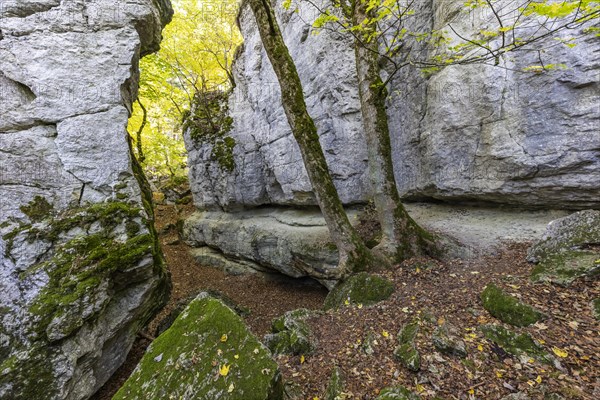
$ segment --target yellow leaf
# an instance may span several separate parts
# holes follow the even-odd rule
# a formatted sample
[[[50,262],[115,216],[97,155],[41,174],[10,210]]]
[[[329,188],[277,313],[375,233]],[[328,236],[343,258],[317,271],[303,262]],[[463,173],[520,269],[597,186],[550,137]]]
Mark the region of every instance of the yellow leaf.
[[[474,389],[470,388],[472,389],[469,389],[468,393],[471,395],[474,395],[475,392]]]
[[[363,304],[358,304],[358,309],[362,309],[363,308]]]
[[[558,357],[565,358],[568,356],[568,352],[559,348],[555,347],[553,347],[552,350]]]
[[[239,359],[239,355],[237,354],[235,355],[234,356],[235,359]]]
[[[228,389],[228,393],[232,393],[234,391],[235,387],[233,383],[229,385]]]
[[[302,355],[300,357],[300,364],[303,364],[305,361],[305,357],[306,356]]]
[[[421,271],[419,267],[417,267],[415,272],[417,273],[421,273],[419,272]]]
[[[496,370],[496,374],[497,378],[502,378],[503,376],[501,372],[497,371]]]
[[[542,380],[541,376],[538,375],[536,379],[534,380],[539,384],[543,383],[542,382]]]
[[[530,380],[526,382],[528,383],[527,384],[533,387],[535,384],[535,382]]]
[[[219,374],[224,377],[228,375],[230,368],[230,366],[228,365],[224,365],[220,367]]]
[[[538,340],[539,344],[544,345],[546,342],[544,340],[540,339]]]
[[[389,337],[389,333],[385,330],[382,331],[382,335],[384,338],[388,338]]]
[[[437,322],[438,322],[438,326],[439,324],[440,326],[444,324],[445,323],[445,319],[442,317],[440,317]]]
[[[228,338],[227,334],[223,334],[220,339],[220,341],[224,343],[225,342],[229,339]]]
[[[416,386],[416,391],[419,393],[423,393],[421,392],[425,391],[425,389],[422,385],[418,384]]]
[[[480,343],[477,347],[477,348],[479,351],[483,351],[484,349],[482,345]]]
[[[350,303],[348,299],[346,299],[344,303],[347,307]]]

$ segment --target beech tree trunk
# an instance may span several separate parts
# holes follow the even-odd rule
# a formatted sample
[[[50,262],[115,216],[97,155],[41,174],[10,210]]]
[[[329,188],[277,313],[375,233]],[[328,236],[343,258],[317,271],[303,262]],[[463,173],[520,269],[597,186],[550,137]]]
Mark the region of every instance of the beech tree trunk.
[[[382,240],[374,251],[394,261],[399,262],[416,255],[436,252],[434,237],[423,229],[409,216],[400,199],[394,174],[388,118],[386,110],[387,91],[380,75],[378,44],[376,40],[367,41],[356,38],[354,45],[364,130],[367,144],[369,172],[373,190],[374,201],[382,231]],[[351,15],[353,26],[358,26],[367,18],[374,18],[367,9],[368,1],[356,0]]]
[[[294,136],[299,146],[309,178],[332,239],[336,245],[339,253],[339,265],[336,273],[332,275],[321,271],[316,271],[308,266],[305,271],[318,278],[329,279],[343,279],[354,271],[370,269],[375,263],[373,256],[349,221],[332,179],[319,139],[315,123],[308,113],[306,106],[302,85],[294,62],[284,41],[270,0],[248,0],[256,20],[262,42],[277,76],[281,89],[283,107]]]

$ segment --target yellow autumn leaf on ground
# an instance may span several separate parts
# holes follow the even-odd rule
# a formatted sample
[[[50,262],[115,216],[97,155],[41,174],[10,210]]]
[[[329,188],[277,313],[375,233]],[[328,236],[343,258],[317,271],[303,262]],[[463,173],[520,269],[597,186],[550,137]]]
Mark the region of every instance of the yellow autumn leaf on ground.
[[[235,359],[239,359],[239,355],[237,354],[235,355],[234,356]]]
[[[420,268],[417,267],[415,271],[416,273],[420,273],[421,269],[420,271]]]
[[[477,347],[478,350],[480,351],[484,351],[483,345],[479,344]]]
[[[534,380],[539,384],[543,383],[542,382],[542,380],[541,376],[538,375],[536,379]]]
[[[347,307],[350,303],[350,302],[347,298],[344,303]]]
[[[496,372],[496,377],[498,378],[502,378],[503,376],[501,372],[497,371]]]
[[[388,338],[389,337],[389,333],[385,330],[382,331],[382,335],[384,338]]]
[[[419,393],[421,393],[425,391],[425,389],[421,384],[417,384],[416,387],[416,391]]]
[[[358,309],[362,309],[363,308],[363,304],[358,304]]]
[[[472,389],[469,389],[468,393],[471,395],[474,395],[475,392],[474,389],[470,388]]]
[[[558,357],[565,358],[568,356],[568,352],[559,348],[555,347],[553,347],[552,350]]]
[[[302,355],[300,357],[300,364],[303,364],[305,361],[305,357],[306,356]]]
[[[233,383],[229,385],[228,389],[228,393],[232,393],[234,391],[235,387]]]
[[[226,376],[228,375],[230,368],[230,366],[225,364],[226,365],[221,366],[219,372],[220,375],[225,377]]]
[[[227,334],[223,334],[220,339],[220,341],[224,343],[225,342],[228,340],[228,336]]]

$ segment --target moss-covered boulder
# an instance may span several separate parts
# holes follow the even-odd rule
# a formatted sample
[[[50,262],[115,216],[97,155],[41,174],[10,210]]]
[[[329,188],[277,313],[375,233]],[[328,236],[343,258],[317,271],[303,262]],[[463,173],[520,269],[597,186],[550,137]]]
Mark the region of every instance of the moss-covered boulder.
[[[437,350],[444,354],[465,358],[467,355],[466,347],[464,341],[460,338],[460,334],[457,328],[447,322],[434,331],[432,338],[433,345]]]
[[[398,345],[394,352],[395,357],[408,369],[411,371],[416,372],[420,370],[421,362],[420,355],[416,347],[415,341],[419,330],[419,326],[418,321],[414,321],[402,327],[398,335]]]
[[[420,397],[406,388],[402,386],[392,387],[383,389],[376,398],[375,400],[420,400]]]
[[[345,281],[338,284],[334,288],[328,295],[323,306],[326,310],[333,309],[337,309],[347,304],[355,304],[372,305],[389,298],[394,291],[394,287],[393,283],[382,277],[362,272],[352,276]]]
[[[298,355],[311,353],[317,348],[317,342],[312,333],[307,320],[315,312],[305,309],[300,309],[287,312],[282,316],[274,320],[272,324],[272,333],[265,336],[264,341],[268,348],[275,354],[294,354]]]
[[[247,328],[241,318],[221,301],[202,293],[183,311],[170,328],[154,341],[131,376],[112,400],[141,399],[221,399],[275,400],[283,398],[283,386],[278,366],[272,359],[270,353]]]
[[[325,400],[344,400],[344,378],[341,371],[339,367],[335,366],[332,372],[326,391],[325,396]]]
[[[597,246],[600,242],[600,211],[594,210],[585,210],[550,223],[542,240],[536,243],[529,249],[528,256],[529,261],[537,264],[532,273],[532,280],[539,282],[549,282],[564,286],[568,285],[577,279],[583,277],[594,277],[600,275],[600,252]]]
[[[545,315],[532,307],[505,293],[494,284],[488,284],[481,294],[481,298],[484,308],[494,317],[506,323],[516,326],[522,327],[531,325],[545,318]]]
[[[496,344],[506,352],[517,357],[525,356],[546,364],[556,365],[558,361],[542,347],[537,343],[526,333],[519,334],[503,327],[498,325],[485,325],[480,328],[486,338]]]

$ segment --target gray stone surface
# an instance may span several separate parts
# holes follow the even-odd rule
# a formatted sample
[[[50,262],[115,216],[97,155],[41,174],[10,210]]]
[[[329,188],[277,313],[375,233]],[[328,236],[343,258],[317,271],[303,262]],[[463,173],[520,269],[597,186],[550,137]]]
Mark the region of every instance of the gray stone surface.
[[[599,42],[594,38],[580,41],[574,49],[554,45],[556,41],[550,38],[538,44],[549,48],[544,54],[545,63],[565,63],[569,69],[525,74],[518,71],[537,62],[537,52],[520,52],[502,57],[498,66],[478,65],[448,67],[426,79],[414,68],[403,69],[390,84],[389,114],[396,176],[402,195],[414,199],[430,198],[457,201],[484,201],[533,207],[574,208],[597,207],[600,201],[600,147]],[[234,73],[237,85],[230,99],[230,111],[235,123],[230,134],[237,142],[234,152],[236,167],[232,174],[224,172],[211,159],[211,148],[187,141],[190,154],[191,178],[195,201],[199,207],[228,209],[269,204],[315,204],[303,165],[282,109],[278,84],[263,48],[250,10],[245,6],[239,20],[246,43],[235,64]],[[286,42],[296,62],[304,87],[310,113],[316,120],[329,163],[342,199],[347,204],[365,202],[370,191],[366,175],[366,159],[351,42],[347,36],[325,31],[315,35],[309,25],[316,13],[307,2],[300,2],[299,13],[278,10],[278,16]],[[473,32],[475,26],[484,26],[494,15],[456,13],[461,0],[430,0],[418,2],[419,11],[410,23],[413,30],[444,27],[452,19],[452,26],[463,35]],[[416,53],[423,50],[412,44]]]
[[[96,283],[80,293],[75,290],[87,286],[87,280],[78,281],[75,272],[58,286],[73,289],[68,303],[51,310],[56,318],[44,323],[45,315],[33,315],[36,303],[41,309],[62,296],[48,300],[48,289],[60,275],[59,258],[69,254],[67,249],[85,236],[107,234],[113,246],[123,245],[130,237],[149,235],[145,211],[126,213],[109,229],[91,220],[74,222],[70,218],[91,218],[93,205],[125,198],[134,208],[142,205],[140,185],[134,174],[126,129],[131,103],[137,97],[138,63],[140,56],[158,49],[163,24],[169,20],[172,11],[167,0],[135,0],[124,2],[113,0],[19,0],[0,3],[0,398],[23,399],[86,399],[105,382],[124,360],[140,327],[164,298],[166,282],[160,265],[155,264],[151,248],[141,247],[130,266],[125,259],[115,267],[121,280],[101,275]],[[23,207],[42,197],[52,206],[52,211],[39,220],[26,214]],[[60,222],[70,221],[67,229],[54,231]],[[32,239],[33,232],[48,235]],[[49,301],[40,306],[42,298]],[[83,269],[99,265],[86,265]]]

